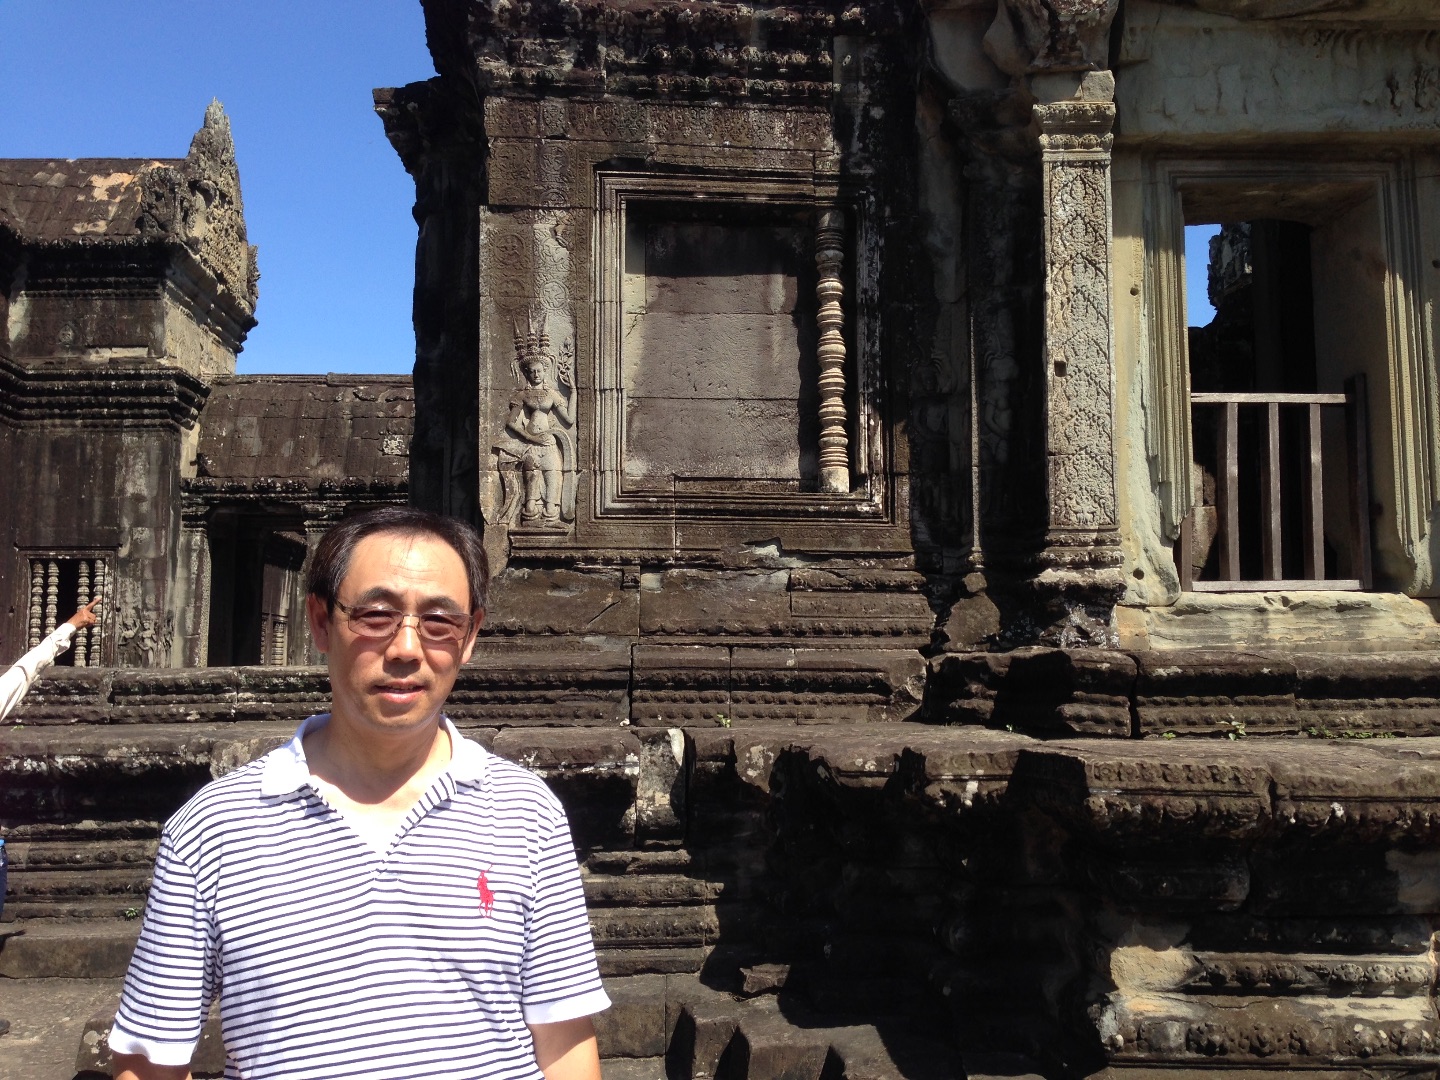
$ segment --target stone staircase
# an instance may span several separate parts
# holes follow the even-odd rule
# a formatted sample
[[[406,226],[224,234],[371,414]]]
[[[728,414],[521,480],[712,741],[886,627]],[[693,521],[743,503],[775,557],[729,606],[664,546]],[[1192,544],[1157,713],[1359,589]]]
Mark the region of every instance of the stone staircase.
[[[570,811],[603,976],[615,1005],[596,1020],[608,1078],[919,1077],[960,1075],[944,1045],[922,1031],[921,988],[896,973],[890,946],[855,947],[811,909],[785,915],[768,854],[773,830],[766,795],[735,773],[733,738],[716,720],[701,728],[603,725],[494,727],[477,721],[492,714],[496,692],[482,684],[464,690],[452,714],[466,734],[545,777]],[[163,820],[199,786],[287,739],[300,718],[323,707],[327,687],[316,671],[66,672],[42,683],[0,738],[0,813],[5,821],[11,874],[0,933],[0,980],[36,980],[34,986],[111,982],[124,974],[140,925],[151,866]],[[78,1072],[107,1073],[111,1003],[69,1034]],[[193,1063],[198,1076],[224,1071],[215,1017]]]
[[[927,710],[948,725],[901,722],[648,724],[633,710],[624,724],[495,726],[480,704],[457,720],[471,736],[544,777],[570,812],[602,968],[616,1005],[598,1021],[609,1078],[859,1077],[888,1080],[1042,1074],[1050,1080],[1224,1074],[1229,1080],[1289,1076],[1433,1079],[1440,1057],[1436,940],[1440,918],[1440,684],[1420,658],[1302,660],[1018,651],[1010,655],[937,658]],[[145,694],[110,688],[91,701],[93,672],[55,680],[0,738],[0,811],[14,862],[0,936],[0,1000],[17,981],[114,980],[132,948],[159,823],[199,785],[280,742],[324,696],[313,672],[282,671],[268,691],[259,672],[146,675]],[[96,1067],[106,1016],[62,1036]],[[228,705],[207,704],[205,680],[223,682]]]

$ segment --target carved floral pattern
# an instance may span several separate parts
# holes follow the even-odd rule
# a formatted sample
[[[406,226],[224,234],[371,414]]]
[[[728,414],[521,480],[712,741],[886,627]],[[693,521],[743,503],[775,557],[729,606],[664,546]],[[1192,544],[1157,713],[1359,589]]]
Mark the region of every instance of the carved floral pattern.
[[[1109,344],[1108,199],[1108,170],[1103,163],[1086,161],[1051,167],[1048,185],[1048,228],[1047,334],[1051,367],[1049,430],[1051,525],[1076,528],[1114,527],[1117,519],[1113,454],[1113,410]]]

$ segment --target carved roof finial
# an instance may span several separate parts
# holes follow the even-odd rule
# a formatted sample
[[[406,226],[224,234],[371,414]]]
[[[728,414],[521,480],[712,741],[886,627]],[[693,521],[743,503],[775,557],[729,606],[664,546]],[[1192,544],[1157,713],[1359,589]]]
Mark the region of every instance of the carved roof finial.
[[[235,152],[229,120],[219,99],[212,99],[205,111],[202,125],[193,138],[187,155],[192,161],[203,160],[218,167],[234,166]]]

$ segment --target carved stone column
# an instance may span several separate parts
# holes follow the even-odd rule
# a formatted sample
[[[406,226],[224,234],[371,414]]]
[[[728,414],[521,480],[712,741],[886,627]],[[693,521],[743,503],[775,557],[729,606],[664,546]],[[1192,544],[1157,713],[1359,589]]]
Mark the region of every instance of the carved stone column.
[[[818,311],[819,413],[820,426],[819,447],[820,488],[823,492],[844,494],[850,491],[850,479],[845,392],[846,347],[843,332],[844,314],[842,309],[845,220],[843,210],[829,209],[819,215],[816,240],[817,286]]]
[[[1061,644],[1111,644],[1113,607],[1123,593],[1117,515],[1112,336],[1110,305],[1110,236],[1109,131],[1115,117],[1113,104],[1085,102],[1035,106],[1043,159],[1045,202],[1045,335],[1043,368],[1046,388],[1045,448],[1048,520],[1037,586],[1050,605]]]
[[[1046,398],[1047,527],[1042,561],[1054,584],[1093,603],[1120,589],[1114,425],[1114,382],[1110,294],[1111,224],[1110,155],[1114,118],[1113,79],[1107,71],[1085,75],[1074,99],[1036,103],[1033,119],[1041,152],[1044,207],[1044,371]]]

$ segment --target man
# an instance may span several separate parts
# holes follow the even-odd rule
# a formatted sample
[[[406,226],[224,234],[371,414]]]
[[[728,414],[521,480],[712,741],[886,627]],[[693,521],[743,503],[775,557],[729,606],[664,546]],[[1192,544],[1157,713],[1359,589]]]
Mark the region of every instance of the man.
[[[110,1039],[120,1080],[183,1079],[212,997],[219,996],[230,1078],[303,1080],[369,1078],[598,1080],[600,1072],[590,1015],[609,1005],[599,979],[568,826],[558,803],[538,778],[461,737],[440,712],[460,667],[470,656],[483,611],[486,570],[479,538],[467,525],[416,510],[391,507],[352,517],[321,538],[308,576],[307,616],[315,642],[328,659],[332,712],[306,720],[289,744],[207,786],[166,823],[141,933]]]

